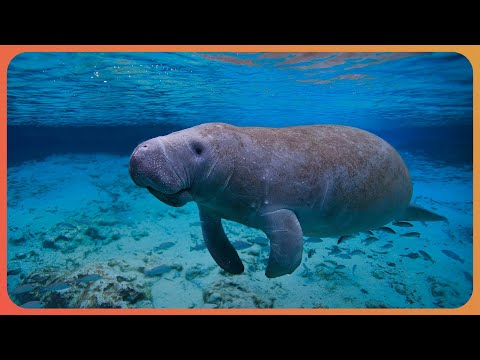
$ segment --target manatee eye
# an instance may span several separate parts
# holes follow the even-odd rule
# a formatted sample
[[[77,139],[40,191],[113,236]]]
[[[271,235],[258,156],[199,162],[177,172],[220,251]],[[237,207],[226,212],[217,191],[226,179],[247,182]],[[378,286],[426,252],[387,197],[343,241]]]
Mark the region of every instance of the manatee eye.
[[[201,155],[203,152],[203,148],[201,144],[196,142],[192,145],[193,150],[197,155]]]

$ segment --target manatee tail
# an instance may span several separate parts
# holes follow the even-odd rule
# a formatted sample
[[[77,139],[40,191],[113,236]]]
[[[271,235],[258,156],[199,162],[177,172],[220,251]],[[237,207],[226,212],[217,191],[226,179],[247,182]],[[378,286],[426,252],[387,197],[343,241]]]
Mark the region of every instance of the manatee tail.
[[[421,207],[413,204],[410,204],[405,211],[397,220],[404,221],[448,221],[446,217],[439,215]]]

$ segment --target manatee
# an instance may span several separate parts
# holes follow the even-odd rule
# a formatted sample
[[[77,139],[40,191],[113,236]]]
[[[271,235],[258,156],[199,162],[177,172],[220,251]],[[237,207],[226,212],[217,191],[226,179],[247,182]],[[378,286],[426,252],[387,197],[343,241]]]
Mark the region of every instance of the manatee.
[[[147,190],[159,200],[171,206],[180,207],[191,201],[197,204],[206,247],[219,266],[227,272],[234,274],[243,273],[244,267],[236,251],[225,234],[221,220],[226,219],[263,231],[270,242],[270,253],[265,275],[270,278],[291,274],[301,264],[303,249],[303,236],[335,237],[378,228],[393,221],[414,221],[445,220],[445,218],[410,203],[412,192],[412,186],[408,169],[395,149],[381,138],[362,129],[337,125],[318,125],[277,128],[259,127],[238,127],[223,123],[207,123],[147,140],[136,147],[130,159],[129,172],[134,183]]]

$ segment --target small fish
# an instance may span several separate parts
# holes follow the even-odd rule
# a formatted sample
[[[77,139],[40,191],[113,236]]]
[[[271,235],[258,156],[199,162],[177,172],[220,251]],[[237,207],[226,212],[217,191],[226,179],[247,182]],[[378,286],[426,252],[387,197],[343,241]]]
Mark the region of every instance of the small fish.
[[[466,280],[471,282],[473,281],[473,277],[472,276],[469,272],[463,271],[464,277],[465,275]]]
[[[334,268],[337,270],[343,269],[347,267],[344,265],[338,265]]]
[[[361,231],[359,232],[370,236],[374,236],[374,233],[370,230],[366,230],[368,231]]]
[[[69,223],[63,222],[57,224],[57,227],[61,227],[69,229],[76,230],[77,228],[78,227],[74,225]]]
[[[339,244],[345,241],[346,240],[354,238],[354,236],[350,235],[346,235],[342,236],[338,239],[337,244]]]
[[[376,251],[372,249],[372,252],[383,255],[388,254],[388,251]]]
[[[90,274],[92,275],[87,275],[77,279],[76,282],[80,283],[84,283],[93,282],[102,279],[103,277],[97,274]]]
[[[365,245],[370,245],[372,243],[379,240],[378,239],[378,238],[374,236],[371,236],[367,238],[363,240],[362,239],[362,243],[367,244]]]
[[[400,254],[400,256],[405,257],[411,258],[412,259],[416,259],[420,257],[421,256],[417,253],[415,252],[411,252],[408,254]]]
[[[7,276],[16,275],[20,274],[21,273],[21,269],[19,268],[11,268],[13,269],[8,269],[7,272]]]
[[[28,292],[33,290],[39,287],[33,284],[23,284],[25,285],[21,285],[15,288],[12,292],[13,295],[16,295]]]
[[[336,256],[336,257],[344,259],[351,259],[350,255],[346,254],[338,254],[334,256]]]
[[[392,225],[399,227],[413,227],[413,225],[411,223],[403,221],[396,221],[392,222]]]
[[[391,267],[396,267],[396,264],[393,262],[387,262],[387,265]]]
[[[304,240],[307,242],[316,243],[320,243],[324,241],[321,238],[317,237],[309,237]]]
[[[356,269],[357,269],[357,265],[355,265],[357,264],[353,265],[352,270],[352,274],[354,277],[355,273]]]
[[[350,252],[349,253],[350,256],[355,255],[365,254],[364,253],[364,252],[360,250],[356,249],[357,250],[354,250]]]
[[[423,260],[430,261],[433,263],[435,262],[431,256],[429,254],[422,250],[419,250],[420,255],[425,259]]]
[[[31,309],[44,308],[45,304],[44,302],[38,301],[30,301],[21,305],[22,308]]]
[[[316,250],[314,249],[310,249],[307,254],[308,258],[311,258],[316,252]]]
[[[235,249],[240,250],[246,249],[251,247],[252,245],[253,244],[243,241],[239,240],[232,243]]]
[[[190,247],[190,251],[200,251],[206,249],[206,245],[202,243]]]
[[[462,263],[463,265],[464,261],[464,260],[460,258],[460,256],[453,252],[449,250],[441,250],[444,254],[453,259]]]
[[[404,237],[418,237],[416,238],[420,237],[420,233],[418,232],[409,232],[407,233],[402,234],[399,236]]]
[[[40,290],[43,292],[50,291],[59,291],[64,290],[71,287],[71,285],[65,282],[56,282],[51,284],[50,284],[41,288]]]
[[[393,245],[389,243],[387,244],[386,244],[380,247],[383,249],[388,249],[393,247]]]
[[[161,265],[149,270],[145,271],[144,274],[148,276],[153,276],[162,275],[172,270],[173,268],[173,267],[166,265]]]
[[[325,260],[326,263],[330,263],[335,266],[337,265],[337,262],[333,260],[327,259],[329,260]]]
[[[335,255],[340,253],[343,251],[335,245],[330,248],[326,248],[329,250],[330,250],[328,254],[329,255]]]
[[[375,230],[390,234],[396,234],[396,233],[393,229],[389,227],[384,226],[382,227],[381,227]]]
[[[153,249],[155,251],[159,251],[166,250],[174,246],[176,244],[172,242],[165,242],[160,244]]]
[[[361,291],[362,293],[366,294],[370,293],[368,291],[362,288]]]
[[[257,237],[250,241],[261,246],[268,246],[269,242],[267,238],[263,237]]]

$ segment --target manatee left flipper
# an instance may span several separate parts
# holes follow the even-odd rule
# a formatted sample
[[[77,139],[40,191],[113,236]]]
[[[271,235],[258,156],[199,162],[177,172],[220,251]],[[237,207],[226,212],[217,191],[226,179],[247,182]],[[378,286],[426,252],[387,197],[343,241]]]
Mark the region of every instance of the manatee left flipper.
[[[233,246],[229,241],[225,233],[221,222],[221,218],[213,214],[207,209],[198,205],[203,236],[208,250],[213,258],[220,267],[231,274],[241,274],[244,270],[244,266],[237,252]]]
[[[270,254],[266,272],[266,277],[273,278],[293,273],[300,264],[302,259],[303,247],[303,233],[299,222],[294,212],[286,209],[283,209],[267,213],[260,216],[260,226],[270,240]]]

